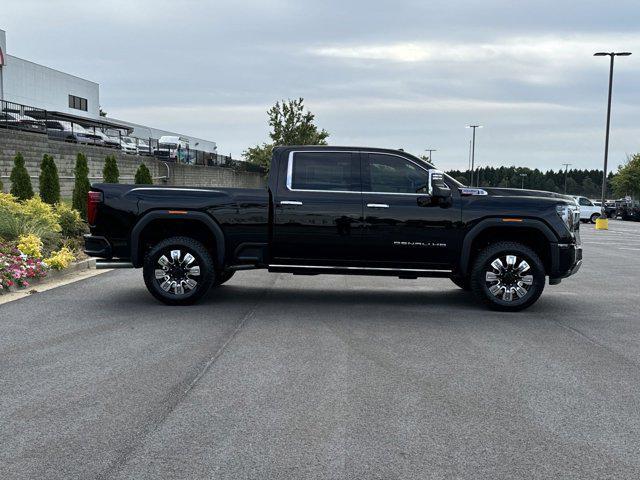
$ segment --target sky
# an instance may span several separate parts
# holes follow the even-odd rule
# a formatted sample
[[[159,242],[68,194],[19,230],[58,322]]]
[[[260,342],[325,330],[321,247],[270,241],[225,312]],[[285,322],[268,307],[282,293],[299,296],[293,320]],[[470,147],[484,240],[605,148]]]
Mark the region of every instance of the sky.
[[[595,51],[632,51],[634,56],[616,59],[609,163],[614,170],[629,154],[640,151],[640,1],[519,1],[319,0],[151,1],[2,0],[0,28],[7,31],[7,51],[13,55],[99,82],[101,106],[109,116],[217,141],[219,153],[240,157],[245,148],[268,140],[267,109],[280,99],[303,97],[318,126],[330,132],[329,144],[399,148],[419,155],[431,147],[436,166],[445,169],[467,169],[471,134],[468,124],[481,124],[476,141],[476,163],[481,166],[524,166],[558,170],[567,162],[574,168],[602,168],[609,64],[608,57],[592,57]]]

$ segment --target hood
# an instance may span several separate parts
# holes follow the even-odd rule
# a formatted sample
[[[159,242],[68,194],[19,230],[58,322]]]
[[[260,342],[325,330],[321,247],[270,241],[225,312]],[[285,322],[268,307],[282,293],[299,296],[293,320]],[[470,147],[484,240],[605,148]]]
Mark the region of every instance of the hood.
[[[522,197],[555,198],[575,203],[575,199],[569,195],[565,195],[553,192],[545,191],[511,188],[481,187],[481,189],[486,191],[490,196],[502,196],[511,197],[515,196]]]

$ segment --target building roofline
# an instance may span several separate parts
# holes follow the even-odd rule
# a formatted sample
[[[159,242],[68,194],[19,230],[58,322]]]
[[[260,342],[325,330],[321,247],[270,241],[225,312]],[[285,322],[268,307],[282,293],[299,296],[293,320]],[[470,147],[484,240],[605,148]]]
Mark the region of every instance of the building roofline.
[[[5,52],[6,58],[13,58],[44,68],[51,70],[64,75],[73,77],[93,84],[99,86],[99,83],[76,75],[65,72],[61,70],[44,65],[13,55],[11,55]]]

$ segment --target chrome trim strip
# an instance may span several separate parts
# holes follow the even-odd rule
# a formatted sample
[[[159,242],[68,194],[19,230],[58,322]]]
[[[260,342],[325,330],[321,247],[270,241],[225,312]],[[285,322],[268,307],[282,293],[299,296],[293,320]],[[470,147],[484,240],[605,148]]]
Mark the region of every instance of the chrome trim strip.
[[[417,269],[397,268],[375,267],[364,267],[342,266],[318,266],[304,265],[282,264],[270,264],[266,267],[283,268],[293,268],[316,269],[341,270],[363,270],[386,271],[394,271],[417,272],[430,272],[451,273],[452,270],[445,269],[441,270],[435,269]]]
[[[369,203],[366,206],[369,208],[389,208],[389,205],[387,204]]]
[[[290,201],[284,200],[279,202],[282,205],[303,205],[303,202],[301,201]]]
[[[175,188],[159,187],[155,188],[145,187],[139,187],[131,189],[127,193],[138,191],[148,191],[146,190],[153,191],[163,190],[176,191],[183,191],[202,192],[206,192],[210,193],[212,192],[216,192],[215,188],[211,190],[194,188]]]

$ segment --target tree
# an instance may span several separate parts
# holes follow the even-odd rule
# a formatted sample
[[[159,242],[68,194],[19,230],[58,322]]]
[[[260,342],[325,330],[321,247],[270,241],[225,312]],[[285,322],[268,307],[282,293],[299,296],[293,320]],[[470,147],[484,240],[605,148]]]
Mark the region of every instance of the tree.
[[[619,196],[624,196],[629,195],[633,197],[637,197],[640,196],[640,152],[628,157],[624,164],[619,166],[617,174],[612,178],[611,183],[615,194]]]
[[[104,183],[119,183],[119,171],[116,159],[114,155],[109,155],[105,158],[105,162],[103,170],[103,179]]]
[[[267,111],[269,122],[271,143],[265,143],[251,147],[244,151],[243,155],[247,161],[259,165],[268,171],[273,147],[284,145],[326,145],[329,133],[323,129],[319,130],[314,123],[315,115],[309,111],[305,111],[303,98],[278,102]]]
[[[135,177],[134,184],[152,184],[153,182],[151,174],[147,166],[143,162],[138,168],[136,172]]]
[[[29,174],[25,166],[25,162],[22,155],[19,151],[14,158],[14,166],[11,172],[10,177],[11,186],[10,193],[20,200],[26,200],[34,196],[33,190]]]
[[[88,193],[91,187],[88,176],[89,172],[86,156],[82,153],[78,153],[77,156],[74,170],[75,182],[73,191],[72,202],[73,208],[79,211],[83,219],[86,219],[87,211],[87,199]]]
[[[58,172],[55,162],[52,156],[44,153],[40,168],[41,170],[39,180],[39,193],[42,200],[46,203],[53,205],[60,202],[60,186]]]

